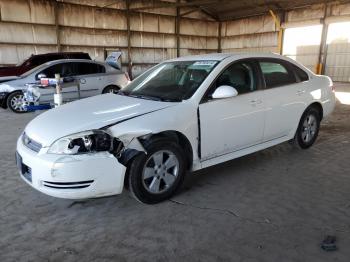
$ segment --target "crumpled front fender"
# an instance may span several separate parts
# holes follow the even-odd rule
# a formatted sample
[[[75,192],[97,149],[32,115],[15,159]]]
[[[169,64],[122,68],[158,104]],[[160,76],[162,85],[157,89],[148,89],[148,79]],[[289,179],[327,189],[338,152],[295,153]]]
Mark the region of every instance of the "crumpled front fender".
[[[146,138],[151,135],[152,135],[152,132],[148,130],[144,130],[142,131],[128,132],[127,134],[115,136],[121,141],[126,149],[133,149],[138,151],[147,153],[145,148],[144,147],[141,143],[139,139],[142,138]],[[114,136],[113,132],[111,135],[113,135]]]

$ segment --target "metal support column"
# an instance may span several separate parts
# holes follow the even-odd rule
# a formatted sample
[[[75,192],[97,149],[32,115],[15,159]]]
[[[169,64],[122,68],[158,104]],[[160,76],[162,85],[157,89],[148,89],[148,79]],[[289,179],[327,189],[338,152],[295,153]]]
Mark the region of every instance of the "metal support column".
[[[275,14],[272,10],[269,10],[269,11],[271,15],[274,20],[276,29],[277,32],[278,30],[278,53],[281,54],[282,54],[283,44],[283,35],[284,31],[282,27],[281,26],[282,23],[284,18],[284,14],[281,15],[282,19]]]
[[[218,30],[218,53],[221,53],[222,51],[222,44],[221,46],[222,42],[221,44],[222,40],[222,32],[221,34],[222,28],[222,23],[223,22],[219,21]]]
[[[177,6],[176,9],[176,13],[175,26],[176,42],[176,54],[178,58],[180,55],[180,7]],[[181,1],[177,0],[177,4],[181,3],[179,2]]]
[[[55,2],[54,5],[54,9],[55,23],[56,39],[57,47],[57,51],[60,52],[61,50],[60,32],[59,22],[58,20],[59,12],[58,7],[59,9],[59,5],[57,1],[53,1]]]
[[[130,79],[133,79],[132,73],[132,69],[131,52],[131,39],[130,22],[130,2],[129,0],[125,0],[126,5],[126,9],[127,27],[127,40],[128,58],[128,72]]]
[[[331,9],[329,5],[327,4],[325,4],[324,11],[324,15],[322,19],[322,31],[320,47],[318,61],[318,63],[316,67],[316,73],[319,74],[324,74],[325,72],[326,53],[327,49],[327,38],[328,28],[328,24],[325,23],[326,18],[330,15]]]

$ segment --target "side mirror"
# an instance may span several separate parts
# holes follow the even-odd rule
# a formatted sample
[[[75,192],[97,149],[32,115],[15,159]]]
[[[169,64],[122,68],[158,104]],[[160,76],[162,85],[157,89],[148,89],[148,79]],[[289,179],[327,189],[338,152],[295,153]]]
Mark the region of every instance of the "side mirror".
[[[39,74],[37,75],[39,76],[37,76],[39,80],[43,78],[47,78],[47,76],[45,74],[41,73]]]
[[[212,98],[215,99],[220,99],[234,97],[238,95],[238,94],[237,90],[233,87],[226,85],[222,85],[217,88],[212,95]]]

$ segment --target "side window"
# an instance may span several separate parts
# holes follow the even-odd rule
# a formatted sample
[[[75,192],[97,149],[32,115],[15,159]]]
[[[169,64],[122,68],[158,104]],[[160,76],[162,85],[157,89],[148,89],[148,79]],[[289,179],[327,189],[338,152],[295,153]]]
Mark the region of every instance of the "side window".
[[[252,64],[248,62],[238,62],[231,65],[226,69],[222,73],[215,82],[216,88],[222,85],[228,85],[234,87],[238,92],[238,94],[242,94],[254,91],[256,90],[257,85],[256,85],[254,68]]]
[[[45,74],[47,78],[54,78],[56,73],[61,73],[62,69],[62,64],[55,64],[57,65],[50,66],[45,69],[36,75],[43,74]]]
[[[81,75],[87,75],[92,74],[105,73],[105,67],[101,65],[92,63],[84,63],[80,62],[82,63],[77,63],[77,67],[78,73],[76,74]]]
[[[259,62],[261,69],[262,73],[264,77],[266,85],[266,88],[271,88],[285,85],[289,84],[296,83],[296,79],[293,72],[288,69],[281,61],[281,63],[276,61],[261,61]]]
[[[56,73],[61,75],[61,77],[74,76],[76,75],[76,72],[74,63],[62,63],[60,64],[56,64],[49,67],[45,69],[36,75],[43,73],[44,74],[49,78],[54,78]]]
[[[307,81],[309,80],[309,77],[307,73],[303,70],[297,66],[293,64],[290,64],[294,71],[297,77],[298,77],[300,82]]]

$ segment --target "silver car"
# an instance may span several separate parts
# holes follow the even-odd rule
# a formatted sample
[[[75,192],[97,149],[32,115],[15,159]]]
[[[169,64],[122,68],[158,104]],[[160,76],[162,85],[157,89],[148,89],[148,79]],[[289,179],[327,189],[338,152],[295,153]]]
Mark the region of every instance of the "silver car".
[[[0,105],[4,108],[8,108],[17,113],[26,112],[24,93],[28,84],[40,82],[40,78],[54,78],[56,74],[60,74],[63,79],[69,79],[68,81],[73,83],[62,89],[63,101],[70,101],[75,99],[88,97],[104,93],[115,93],[128,84],[129,78],[127,74],[122,72],[115,64],[109,64],[100,62],[81,59],[63,59],[45,63],[29,71],[18,77],[6,77],[0,78]],[[51,87],[40,88],[40,103],[48,103],[53,101],[53,96],[55,89]]]

